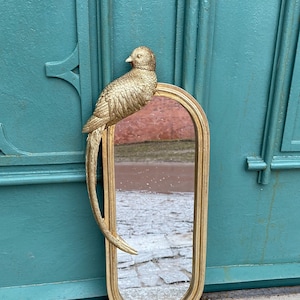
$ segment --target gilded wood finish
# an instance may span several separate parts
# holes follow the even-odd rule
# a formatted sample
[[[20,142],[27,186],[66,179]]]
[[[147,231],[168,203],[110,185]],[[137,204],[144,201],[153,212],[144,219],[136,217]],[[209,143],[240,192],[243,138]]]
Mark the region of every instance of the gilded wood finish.
[[[164,83],[158,83],[155,95],[172,99],[180,103],[189,113],[194,123],[195,131],[195,160],[194,205],[193,250],[193,258],[192,277],[190,286],[182,299],[185,300],[199,299],[203,292],[205,275],[206,259],[207,229],[208,191],[209,165],[209,129],[207,120],[204,112],[197,101],[188,93],[182,89],[176,86]],[[116,234],[116,205],[115,182],[114,159],[114,136],[115,124],[104,131],[102,143],[103,148],[102,152],[103,164],[104,194],[105,219],[107,223],[108,228],[112,234]],[[106,240],[106,264],[107,288],[109,299],[114,300],[123,299],[118,288],[117,257],[117,248]]]

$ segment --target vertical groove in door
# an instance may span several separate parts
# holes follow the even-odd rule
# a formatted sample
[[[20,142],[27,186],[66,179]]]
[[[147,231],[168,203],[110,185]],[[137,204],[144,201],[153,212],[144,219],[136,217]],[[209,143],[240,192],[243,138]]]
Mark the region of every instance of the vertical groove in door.
[[[195,0],[191,1],[187,1],[177,0],[175,43],[174,80],[175,84],[180,86],[196,97],[196,98],[206,110],[208,106],[210,71],[210,67],[213,43],[215,18],[215,1],[199,1]]]

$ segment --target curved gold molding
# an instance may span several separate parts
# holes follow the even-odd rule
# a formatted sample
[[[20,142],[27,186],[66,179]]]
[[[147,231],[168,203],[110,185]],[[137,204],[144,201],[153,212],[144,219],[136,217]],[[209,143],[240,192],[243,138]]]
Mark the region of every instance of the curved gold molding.
[[[203,110],[197,101],[188,93],[184,90],[174,85],[163,83],[158,83],[155,96],[161,96],[172,99],[180,103],[189,113],[194,123],[195,131],[195,169],[194,208],[193,243],[193,256],[192,277],[189,288],[181,300],[186,300],[199,299],[203,292],[205,276],[206,260],[207,228],[208,192],[209,168],[209,154],[210,150],[208,121]],[[115,184],[114,161],[114,134],[115,126],[111,126],[104,132],[102,143],[104,191],[104,212],[110,231],[116,235],[116,203]],[[107,291],[110,300],[121,300],[123,299],[119,291],[118,285],[117,262],[117,248],[106,240],[106,263]]]

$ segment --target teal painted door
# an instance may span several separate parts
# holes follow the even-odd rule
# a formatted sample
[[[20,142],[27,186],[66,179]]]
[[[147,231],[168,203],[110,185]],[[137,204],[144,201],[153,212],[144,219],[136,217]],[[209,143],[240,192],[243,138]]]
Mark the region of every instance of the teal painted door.
[[[111,5],[112,24],[110,48],[113,54],[113,76],[119,76],[125,69],[121,59],[137,45],[144,44],[152,47],[157,56],[158,80],[176,84],[191,92],[203,106],[208,116],[211,133],[211,155],[206,290],[290,284],[300,284],[300,229],[299,140],[300,136],[299,117],[299,45],[298,41],[300,12],[299,1],[240,1],[236,0],[204,1],[132,1],[118,0]]]
[[[82,125],[91,113],[93,108],[92,99],[96,99],[99,91],[97,72],[97,65],[92,65],[91,61],[98,55],[95,48],[97,23],[93,24],[93,14],[96,19],[96,3],[91,3],[89,8],[87,1],[0,1],[1,12],[0,29],[0,74],[0,198],[1,202],[0,219],[0,299],[84,299],[106,295],[104,241],[91,215],[85,184],[84,158],[85,136],[81,134]]]
[[[124,60],[135,47],[144,44],[153,49],[157,57],[157,72],[159,81],[171,83],[181,86],[194,95],[203,106],[209,119],[211,134],[211,155],[206,290],[300,283],[300,224],[299,173],[300,163],[299,86],[299,1],[256,1],[219,0],[136,1],[130,0],[100,1],[54,1],[24,1],[16,5],[10,1],[1,1],[1,38],[0,125],[1,204],[0,233],[0,295],[13,300],[21,293],[43,295],[43,299],[84,298],[105,295],[105,267],[103,239],[96,226],[90,211],[85,187],[84,160],[85,137],[81,133],[82,125],[92,111],[100,89],[112,79],[128,70]]]
[[[213,285],[232,284],[236,287],[248,286],[253,287],[300,283],[300,220],[298,216],[300,210],[299,161],[299,83],[299,45],[298,41],[300,9],[298,1],[221,1],[216,4],[215,13],[214,41],[211,60],[208,114],[210,120],[212,140],[211,183],[210,196],[208,262],[207,283]]]

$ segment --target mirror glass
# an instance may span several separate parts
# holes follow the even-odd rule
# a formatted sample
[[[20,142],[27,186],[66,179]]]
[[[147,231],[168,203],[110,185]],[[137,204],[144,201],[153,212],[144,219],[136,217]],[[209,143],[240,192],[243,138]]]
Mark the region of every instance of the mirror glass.
[[[127,243],[138,251],[138,255],[130,255],[118,250],[118,284],[120,292],[124,299],[158,299],[165,297],[171,300],[180,299],[188,289],[192,271],[192,256],[193,228],[195,136],[194,125],[188,112],[179,102],[163,97],[156,97],[142,110],[118,123],[115,129],[115,173],[116,195],[117,232]]]

